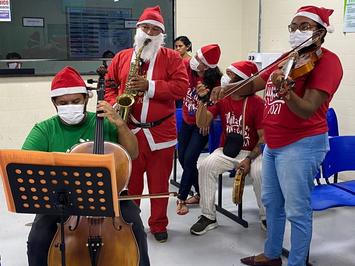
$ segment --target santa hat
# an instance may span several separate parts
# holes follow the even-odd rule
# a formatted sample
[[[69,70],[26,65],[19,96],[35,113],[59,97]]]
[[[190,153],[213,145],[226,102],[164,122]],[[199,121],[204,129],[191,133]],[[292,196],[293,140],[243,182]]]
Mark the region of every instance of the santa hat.
[[[221,53],[220,46],[219,48],[218,44],[212,44],[204,46],[197,51],[197,54],[203,63],[211,68],[215,68],[217,66]]]
[[[69,94],[84,93],[88,93],[85,82],[84,81],[81,77],[79,73],[73,68],[69,66],[67,66],[57,73],[52,81],[51,87],[51,91],[50,93],[51,97],[55,97]]]
[[[331,33],[334,32],[334,28],[329,22],[329,18],[331,14],[332,14],[334,10],[321,7],[320,8],[315,6],[304,6],[300,8],[299,8],[297,12],[294,17],[299,16],[303,16],[311,19],[326,28],[327,32]]]
[[[257,72],[258,70],[257,66],[254,62],[250,61],[240,61],[233,63],[228,67],[227,68],[237,75],[243,79],[247,79]]]
[[[145,9],[141,15],[136,25],[137,26],[138,26],[145,23],[151,24],[157,26],[161,28],[163,32],[165,32],[164,21],[164,20],[161,14],[161,11],[159,6],[154,6],[156,7],[150,7]]]

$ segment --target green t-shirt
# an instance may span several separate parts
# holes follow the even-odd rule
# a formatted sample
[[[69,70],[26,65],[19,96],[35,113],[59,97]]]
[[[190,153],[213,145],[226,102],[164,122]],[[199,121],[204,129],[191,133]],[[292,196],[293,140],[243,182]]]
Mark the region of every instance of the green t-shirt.
[[[83,124],[77,125],[66,125],[62,123],[57,115],[50,118],[35,125],[27,137],[22,147],[23,150],[29,150],[51,152],[66,152],[72,148],[76,144],[86,141],[93,141],[94,139],[96,122],[96,113],[91,112],[87,112],[87,115]],[[104,119],[104,140],[116,143],[118,143],[118,138],[117,127],[111,123],[108,119]]]

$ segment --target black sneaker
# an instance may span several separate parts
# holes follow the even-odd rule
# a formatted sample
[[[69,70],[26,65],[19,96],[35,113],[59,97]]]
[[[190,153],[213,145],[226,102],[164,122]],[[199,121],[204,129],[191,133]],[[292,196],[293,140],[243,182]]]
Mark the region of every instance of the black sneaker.
[[[205,215],[200,215],[202,216],[199,216],[199,220],[191,227],[190,232],[191,234],[198,235],[202,235],[206,233],[206,232],[215,228],[218,227],[217,221],[215,220],[211,220],[204,216]]]
[[[167,241],[168,237],[168,233],[166,232],[160,232],[156,233],[153,233],[153,234],[155,238],[158,242],[163,243]]]
[[[267,225],[266,220],[261,220],[260,224],[261,228],[263,231],[267,231]]]

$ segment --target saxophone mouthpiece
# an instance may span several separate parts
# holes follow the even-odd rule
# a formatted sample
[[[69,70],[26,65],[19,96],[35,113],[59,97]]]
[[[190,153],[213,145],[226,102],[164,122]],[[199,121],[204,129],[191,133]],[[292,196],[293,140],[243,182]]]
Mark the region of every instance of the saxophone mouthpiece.
[[[152,40],[148,38],[146,40],[145,38],[145,42],[144,40],[143,46],[145,46],[149,44]]]

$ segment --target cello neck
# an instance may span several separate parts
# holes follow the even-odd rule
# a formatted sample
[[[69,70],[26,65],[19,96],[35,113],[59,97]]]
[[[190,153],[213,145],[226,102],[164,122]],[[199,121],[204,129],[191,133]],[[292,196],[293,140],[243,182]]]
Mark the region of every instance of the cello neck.
[[[94,154],[104,154],[104,142],[103,121],[103,117],[100,117],[96,116],[96,122],[95,135],[93,151]],[[99,75],[99,77],[97,85],[97,101],[99,101],[104,100],[105,88],[105,74],[107,70],[103,67],[100,66],[97,70],[97,72]]]

